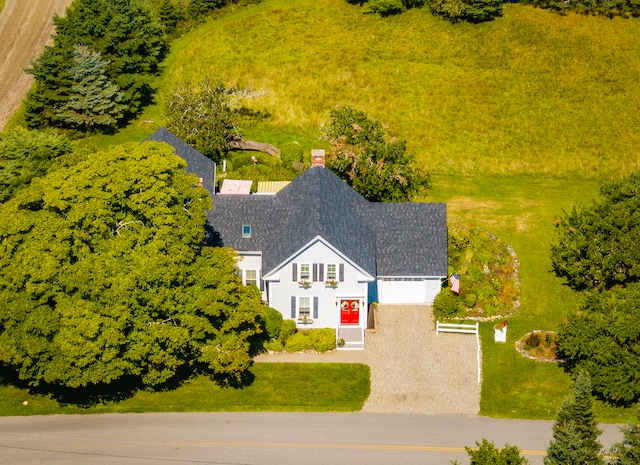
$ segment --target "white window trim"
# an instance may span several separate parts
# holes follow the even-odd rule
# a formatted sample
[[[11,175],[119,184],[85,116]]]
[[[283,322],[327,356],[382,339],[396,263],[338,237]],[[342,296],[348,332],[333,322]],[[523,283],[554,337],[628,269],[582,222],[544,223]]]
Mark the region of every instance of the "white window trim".
[[[300,263],[298,266],[298,275],[299,281],[311,281],[312,276],[311,275],[311,264],[309,263]],[[307,266],[307,276],[303,278],[303,266]]]
[[[255,283],[250,283],[257,286],[259,286],[258,280],[258,276],[259,276],[258,270],[252,269],[250,270],[243,270],[243,284],[248,285],[247,282],[247,273],[253,271],[255,274]]]
[[[297,318],[300,319],[304,318],[304,315],[301,314],[302,305],[301,303],[302,299],[307,299],[308,303],[308,314],[307,318],[312,320],[313,314],[313,301],[312,297],[308,296],[298,296],[297,299],[297,306],[296,310],[297,314]]]
[[[336,263],[327,263],[329,264],[325,264],[325,271],[324,275],[326,281],[337,281],[338,279],[338,264]],[[333,277],[329,277],[329,266],[334,266]]]

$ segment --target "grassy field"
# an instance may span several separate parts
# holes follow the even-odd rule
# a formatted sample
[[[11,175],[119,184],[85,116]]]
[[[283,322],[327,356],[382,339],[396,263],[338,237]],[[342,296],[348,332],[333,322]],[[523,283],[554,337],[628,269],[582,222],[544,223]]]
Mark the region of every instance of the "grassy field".
[[[388,18],[362,14],[361,9],[342,0],[266,0],[257,5],[242,7],[212,20],[175,43],[160,84],[159,103],[173,86],[183,82],[196,83],[207,76],[266,91],[266,96],[254,99],[249,105],[273,115],[266,124],[315,136],[335,105],[352,105],[388,124],[391,133],[408,140],[410,147],[431,171],[447,174],[460,173],[467,175],[528,174],[586,178],[618,176],[637,168],[640,161],[636,148],[640,141],[640,96],[635,87],[640,78],[640,21],[569,15],[565,17],[527,6],[506,4],[504,18],[482,25],[450,24],[432,17],[425,8]]]
[[[265,91],[265,95],[245,103],[271,115],[258,126],[244,128],[246,137],[277,144],[297,140],[307,149],[322,144],[317,139],[332,107],[349,104],[388,124],[390,134],[408,140],[409,148],[433,175],[433,189],[420,200],[447,201],[449,211],[513,244],[520,261],[522,299],[518,314],[509,319],[508,344],[494,344],[490,322],[482,326],[483,360],[482,414],[505,417],[551,418],[570,388],[570,377],[555,365],[534,362],[521,357],[513,347],[516,340],[533,329],[556,330],[565,315],[578,305],[581,299],[551,274],[550,245],[554,238],[554,219],[575,203],[589,203],[597,194],[600,181],[619,177],[638,169],[640,162],[640,92],[636,92],[640,76],[640,21],[561,15],[523,5],[505,4],[504,17],[482,25],[450,24],[432,17],[425,9],[387,18],[361,14],[361,9],[342,0],[264,0],[259,4],[234,7],[176,41],[158,80],[157,105],[147,108],[140,119],[115,136],[93,138],[83,142],[102,146],[141,139],[163,124],[162,108],[169,91],[181,82],[195,85],[206,76]],[[632,413],[597,405],[598,418],[603,421],[628,421]]]
[[[48,395],[31,394],[27,391],[10,386],[1,386],[0,416],[48,414],[68,414],[121,412],[248,411],[359,411],[369,394],[369,369],[367,365],[349,364],[300,364],[256,363],[250,370],[254,378],[253,383],[243,389],[223,388],[204,377],[198,377],[173,390],[162,392],[139,391],[129,398],[115,402],[105,402],[89,405],[82,399],[64,399],[60,402]]]

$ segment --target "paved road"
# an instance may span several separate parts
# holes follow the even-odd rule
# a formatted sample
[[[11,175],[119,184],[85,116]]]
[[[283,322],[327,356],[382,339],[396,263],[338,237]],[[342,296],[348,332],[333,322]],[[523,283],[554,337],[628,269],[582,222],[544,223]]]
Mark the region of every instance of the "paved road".
[[[13,417],[0,418],[0,464],[22,465],[31,464],[114,464],[125,465],[178,464],[271,465],[325,465],[331,463],[344,463],[352,465],[402,464],[407,465],[446,465],[456,458],[463,464],[469,463],[464,448],[485,436],[501,447],[506,443],[519,445],[533,464],[542,464],[542,455],[551,437],[551,421],[505,420],[474,416],[359,413],[188,413],[183,414],[112,414],[96,415]],[[601,441],[607,446],[619,439],[618,426],[606,425]]]
[[[0,14],[0,131],[4,127],[10,117],[17,109],[33,81],[32,76],[25,73],[23,69],[29,66],[30,62],[38,57],[54,31],[52,19],[54,14],[63,14],[66,7],[70,4],[72,0],[6,0],[4,8]]]

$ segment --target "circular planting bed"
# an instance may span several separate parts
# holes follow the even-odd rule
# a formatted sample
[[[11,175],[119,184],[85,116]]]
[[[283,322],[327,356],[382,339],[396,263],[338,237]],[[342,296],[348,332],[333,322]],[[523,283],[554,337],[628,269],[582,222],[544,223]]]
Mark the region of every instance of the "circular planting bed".
[[[562,360],[557,357],[557,336],[556,332],[552,331],[535,330],[527,334],[522,338],[516,342],[516,348],[523,356],[538,361],[558,363]]]

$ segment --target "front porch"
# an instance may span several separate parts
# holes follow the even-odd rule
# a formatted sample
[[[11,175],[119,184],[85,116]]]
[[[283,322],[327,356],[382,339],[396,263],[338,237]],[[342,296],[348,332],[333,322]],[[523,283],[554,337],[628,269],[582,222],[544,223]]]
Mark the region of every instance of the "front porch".
[[[364,350],[364,328],[357,326],[342,326],[337,328],[337,341],[344,341],[344,344],[339,343],[337,346],[337,350]]]

